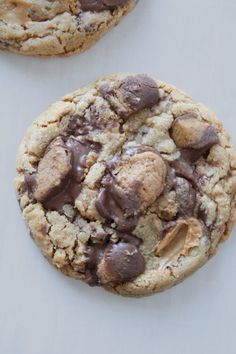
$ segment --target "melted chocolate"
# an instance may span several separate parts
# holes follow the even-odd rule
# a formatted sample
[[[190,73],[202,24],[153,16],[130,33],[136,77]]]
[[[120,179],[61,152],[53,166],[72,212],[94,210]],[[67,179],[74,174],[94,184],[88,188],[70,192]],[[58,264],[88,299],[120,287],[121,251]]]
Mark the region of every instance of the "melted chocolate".
[[[137,225],[140,214],[140,208],[141,204],[138,195],[138,191],[141,186],[140,183],[136,182],[132,189],[126,191],[119,186],[116,182],[116,179],[112,172],[114,170],[121,160],[121,155],[117,155],[111,160],[107,164],[108,174],[102,179],[101,184],[102,188],[100,189],[98,197],[96,203],[96,207],[100,215],[108,221],[111,222],[115,222],[117,226],[117,230],[128,232],[133,231]],[[147,146],[134,146],[128,148],[124,150],[122,156],[132,156],[136,154],[140,154],[149,151],[151,151],[158,154],[157,150],[151,147]]]
[[[171,166],[174,170],[176,175],[184,178],[191,182],[197,189],[199,189],[197,181],[197,177],[195,173],[193,165],[190,162],[186,161],[181,155],[181,158],[170,163]]]
[[[123,6],[129,2],[129,0],[80,0],[80,6],[82,10],[82,11],[86,11],[99,12],[107,10],[114,10],[118,8]]]
[[[178,215],[181,216],[189,216],[189,217],[194,215],[194,210],[196,203],[196,191],[192,186],[186,179],[180,178],[176,178],[175,184],[175,188],[176,196],[179,206],[179,211]]]
[[[100,88],[100,92],[110,105],[115,112],[125,121],[129,116],[142,110],[146,108],[151,108],[160,101],[159,89],[155,81],[145,75],[137,75],[135,76],[129,76],[121,82],[118,88],[114,88],[107,84],[102,85]],[[124,102],[128,107],[130,108],[124,107]]]
[[[131,280],[143,273],[145,266],[145,262],[143,257],[139,250],[139,247],[142,241],[138,238],[136,236],[117,232],[117,235],[119,239],[118,243],[114,244],[110,243],[108,239],[107,239],[106,243],[101,244],[89,242],[85,252],[87,260],[86,265],[85,281],[91,286],[100,285],[100,280],[97,273],[99,265],[102,260],[105,262],[107,270],[112,278],[112,282],[117,283],[123,283]]]
[[[198,181],[198,176],[196,175],[194,165],[200,158],[208,153],[211,147],[220,142],[216,131],[213,126],[208,126],[204,132],[201,138],[194,144],[189,145],[188,148],[180,149],[181,155],[179,159],[172,162],[171,161],[171,165],[175,170],[176,175],[185,178],[192,183],[195,188],[201,190]],[[186,119],[195,118],[196,114],[189,114],[176,119]]]
[[[138,186],[132,190],[128,191],[124,190],[116,184],[114,176],[108,175],[101,181],[102,187],[99,193],[96,203],[96,207],[100,215],[107,220],[111,222],[115,222],[117,226],[117,230],[126,232],[134,230],[138,222],[138,216],[140,207],[140,203],[139,199],[137,195]]]
[[[219,143],[219,138],[215,128],[212,126],[208,126],[204,132],[200,140],[194,144],[189,145],[188,149],[192,150],[189,157],[193,163],[194,162],[198,160],[200,156],[204,155],[212,146],[218,143]]]
[[[82,143],[72,137],[64,138],[64,142],[65,148],[69,150],[72,154],[71,169],[69,173],[59,186],[51,190],[47,197],[42,201],[43,206],[47,209],[52,210],[56,210],[62,212],[64,204],[74,204],[75,199],[77,198],[81,190],[81,183],[84,178],[84,171],[86,167],[86,160],[89,152],[98,148],[95,144],[88,142]],[[34,192],[37,187],[37,171],[30,175],[26,175],[25,179],[27,188],[29,194],[34,195]]]
[[[111,282],[117,284],[121,284],[132,280],[144,272],[145,268],[145,261],[143,256],[135,245],[129,243],[119,242],[119,243],[108,246],[104,254],[104,260],[106,268],[106,272],[107,272]]]
[[[198,217],[204,222],[206,221],[206,217],[203,213],[199,213],[195,210],[196,200],[196,195],[197,191],[201,193],[201,188],[195,168],[195,164],[202,156],[206,156],[212,146],[218,143],[219,139],[216,131],[214,127],[208,126],[199,140],[194,144],[189,145],[188,147],[180,150],[181,154],[180,158],[169,163],[171,167],[168,171],[167,184],[165,192],[169,192],[171,189],[175,190],[179,207],[179,216],[194,216],[194,212],[198,213]],[[195,119],[198,117],[195,113],[182,116],[176,119]]]

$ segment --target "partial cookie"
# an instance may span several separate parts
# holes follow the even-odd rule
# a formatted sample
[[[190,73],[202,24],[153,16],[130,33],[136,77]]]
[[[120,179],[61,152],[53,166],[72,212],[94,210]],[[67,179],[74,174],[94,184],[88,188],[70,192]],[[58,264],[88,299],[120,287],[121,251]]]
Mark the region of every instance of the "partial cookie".
[[[15,181],[18,200],[33,238],[47,259],[64,274],[80,279],[91,285],[98,285],[118,294],[129,296],[142,296],[161,291],[176,284],[200,267],[216,252],[219,242],[226,239],[230,233],[235,220],[236,158],[228,135],[213,113],[200,103],[194,103],[190,97],[181,91],[160,81],[156,81],[144,75],[117,75],[103,78],[93,84],[66,96],[47,110],[32,124],[21,144],[17,161],[17,176]]]
[[[66,56],[85,51],[95,43],[110,29],[119,23],[119,22],[136,4],[138,0],[38,0],[0,0],[0,50],[6,50],[22,54],[37,56],[50,56],[55,55],[62,56]]]

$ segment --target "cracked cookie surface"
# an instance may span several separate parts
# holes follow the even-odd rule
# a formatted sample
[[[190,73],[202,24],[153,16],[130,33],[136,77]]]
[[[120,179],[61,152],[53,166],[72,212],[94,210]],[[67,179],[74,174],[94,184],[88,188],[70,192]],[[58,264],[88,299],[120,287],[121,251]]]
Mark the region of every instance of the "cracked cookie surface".
[[[138,0],[65,0],[0,0],[0,50],[6,50],[26,55],[41,56],[50,56],[54,55],[63,56],[83,52],[94,44],[110,29],[119,23],[119,22],[136,4]]]
[[[228,135],[213,113],[200,103],[194,103],[190,97],[175,87],[152,79],[145,75],[116,75],[102,78],[96,82],[70,94],[54,104],[32,123],[21,144],[17,160],[17,176],[15,180],[17,195],[24,217],[33,238],[49,261],[64,274],[80,279],[91,285],[99,285],[110,291],[126,296],[143,296],[164,290],[178,283],[200,267],[215,253],[220,242],[229,236],[235,221],[236,157]]]

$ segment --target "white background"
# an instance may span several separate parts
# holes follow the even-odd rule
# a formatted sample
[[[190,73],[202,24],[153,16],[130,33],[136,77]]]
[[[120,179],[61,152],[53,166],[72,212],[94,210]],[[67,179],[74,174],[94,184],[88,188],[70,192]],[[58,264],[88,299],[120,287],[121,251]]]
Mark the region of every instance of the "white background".
[[[236,245],[235,230],[231,239],[221,247],[217,256],[193,276],[180,285],[164,293],[143,299],[128,299],[111,295],[98,288],[93,289],[79,282],[62,276],[44,260],[39,251],[31,240],[25,227],[13,191],[14,164],[17,147],[26,129],[33,119],[51,103],[66,93],[94,80],[104,74],[119,72],[145,72],[182,88],[198,100],[213,108],[231,134],[236,146],[235,100],[236,94],[236,52],[235,48],[236,26],[236,0],[140,0],[139,5],[122,23],[85,54],[63,59],[36,59],[1,53],[0,58],[0,183],[1,205],[0,262],[0,354],[116,354],[120,353],[141,354],[212,354],[236,354]]]

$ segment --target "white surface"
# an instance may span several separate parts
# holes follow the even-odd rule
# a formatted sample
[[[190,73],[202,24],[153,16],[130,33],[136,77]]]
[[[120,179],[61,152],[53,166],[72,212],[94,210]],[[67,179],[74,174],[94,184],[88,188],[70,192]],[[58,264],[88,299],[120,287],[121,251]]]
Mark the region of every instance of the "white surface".
[[[64,94],[94,80],[103,74],[119,72],[145,72],[181,87],[198,100],[213,108],[231,133],[236,146],[235,119],[236,73],[235,69],[236,57],[235,43],[236,29],[236,0],[141,0],[135,11],[93,48],[83,55],[64,59],[41,60],[8,54],[0,54],[0,79],[1,129],[0,155],[1,225],[0,267],[0,354],[65,354],[69,353],[90,354],[118,354],[122,353],[139,354],[200,354],[236,354],[235,332],[236,316],[236,282],[235,278],[236,260],[236,242],[235,235],[221,247],[217,256],[193,276],[177,287],[162,294],[142,299],[127,299],[111,295],[99,288],[91,289],[86,285],[62,276],[44,260],[39,251],[29,237],[15,199],[12,185],[15,155],[19,143],[26,129],[33,119],[51,103]]]

